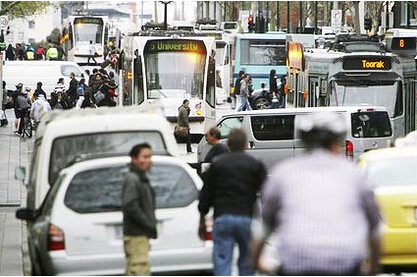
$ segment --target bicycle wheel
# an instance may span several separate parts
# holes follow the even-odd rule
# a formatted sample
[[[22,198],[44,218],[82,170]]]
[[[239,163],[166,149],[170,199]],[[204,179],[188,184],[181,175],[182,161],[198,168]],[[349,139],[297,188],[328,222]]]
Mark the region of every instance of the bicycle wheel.
[[[26,116],[23,120],[23,125],[24,123],[23,128],[22,137],[26,136],[25,135],[29,138],[33,137],[32,136],[32,129],[30,119],[27,117]]]

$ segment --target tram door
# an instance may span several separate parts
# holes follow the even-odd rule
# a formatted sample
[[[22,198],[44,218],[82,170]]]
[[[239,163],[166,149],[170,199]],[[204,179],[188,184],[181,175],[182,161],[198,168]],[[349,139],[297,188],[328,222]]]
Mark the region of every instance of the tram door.
[[[308,106],[310,107],[314,107],[318,106],[317,103],[320,96],[320,89],[319,82],[320,82],[318,77],[310,77],[309,80],[309,87]]]
[[[405,81],[405,103],[404,101],[405,107],[404,111],[405,113],[405,134],[406,134],[416,129],[415,114],[415,105],[416,97],[415,99],[416,91],[416,85],[413,79],[409,79]]]

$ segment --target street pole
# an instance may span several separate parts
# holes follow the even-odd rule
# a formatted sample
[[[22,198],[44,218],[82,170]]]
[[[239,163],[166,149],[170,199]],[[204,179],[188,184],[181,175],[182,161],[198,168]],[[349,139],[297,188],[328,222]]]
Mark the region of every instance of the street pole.
[[[287,2],[287,33],[291,33],[290,22],[290,3],[292,2],[288,1]]]
[[[276,31],[279,31],[280,29],[280,10],[279,3],[281,2],[277,1],[276,4],[277,2],[276,13],[277,11],[276,26]]]
[[[163,4],[164,4],[164,30],[167,30],[167,5],[173,2],[171,1],[158,1]]]

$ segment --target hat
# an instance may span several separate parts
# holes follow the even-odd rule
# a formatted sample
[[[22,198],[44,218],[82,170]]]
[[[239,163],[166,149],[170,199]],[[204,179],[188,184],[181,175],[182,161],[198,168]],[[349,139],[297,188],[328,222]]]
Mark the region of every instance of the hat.
[[[19,89],[23,87],[23,84],[21,83],[19,83],[15,85],[17,89]]]

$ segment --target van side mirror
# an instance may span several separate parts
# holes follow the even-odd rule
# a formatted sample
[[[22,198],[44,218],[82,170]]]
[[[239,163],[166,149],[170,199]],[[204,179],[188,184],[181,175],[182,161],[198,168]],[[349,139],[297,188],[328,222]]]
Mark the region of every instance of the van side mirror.
[[[36,214],[34,210],[32,209],[25,208],[17,210],[15,215],[17,219],[29,221],[34,221],[36,218]]]
[[[14,172],[14,176],[15,180],[22,181],[22,183],[25,179],[26,175],[26,168],[21,166],[16,166]]]

